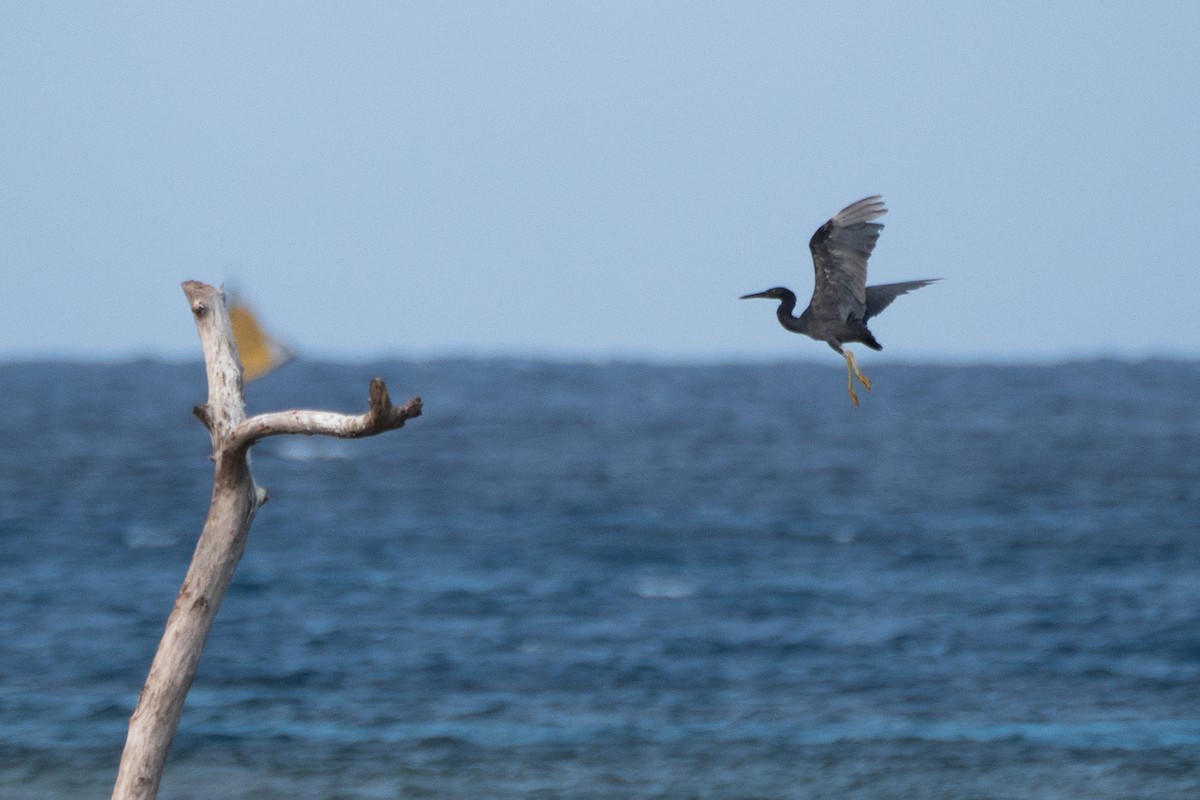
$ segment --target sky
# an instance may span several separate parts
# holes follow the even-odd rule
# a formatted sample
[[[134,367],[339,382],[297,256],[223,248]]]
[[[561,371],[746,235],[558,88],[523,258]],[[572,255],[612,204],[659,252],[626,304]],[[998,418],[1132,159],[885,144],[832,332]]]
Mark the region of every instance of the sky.
[[[193,278],[238,289],[276,334],[304,356],[334,359],[500,355],[582,359],[638,358],[691,361],[837,358],[823,345],[779,328],[770,302],[736,298],[782,284],[806,299],[813,285],[807,238],[838,209],[866,195],[883,194],[891,213],[870,265],[870,283],[941,277],[943,282],[900,299],[871,325],[886,350],[864,362],[1049,361],[1086,357],[1200,356],[1200,271],[1195,257],[1200,151],[1200,3],[947,3],[637,2],[91,4],[13,1],[0,7],[0,360],[200,358],[195,328],[179,284]]]

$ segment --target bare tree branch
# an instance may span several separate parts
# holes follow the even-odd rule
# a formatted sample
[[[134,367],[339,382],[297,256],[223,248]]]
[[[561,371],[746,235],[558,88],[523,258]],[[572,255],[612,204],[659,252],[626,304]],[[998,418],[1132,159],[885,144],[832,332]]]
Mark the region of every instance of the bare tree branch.
[[[326,435],[343,438],[358,438],[375,435],[401,427],[407,420],[420,415],[422,408],[422,398],[412,398],[404,406],[396,407],[391,402],[386,385],[377,376],[370,383],[370,408],[365,414],[354,416],[331,412],[308,410],[294,410],[261,414],[245,420],[232,432],[231,441],[235,446],[248,447],[266,437],[283,434]]]
[[[208,381],[208,401],[193,410],[210,433],[215,464],[213,493],[209,513],[133,714],[112,797],[116,800],[152,800],[157,794],[167,757],[209,631],[244,548],[255,513],[267,499],[266,491],[255,485],[250,469],[249,448],[265,436],[289,433],[320,434],[353,438],[373,435],[401,427],[405,421],[421,414],[422,400],[414,398],[399,408],[392,405],[384,382],[376,377],[370,384],[370,410],[359,416],[317,411],[287,411],[246,418],[241,364],[222,290],[190,280],[182,285],[194,315],[204,354]]]

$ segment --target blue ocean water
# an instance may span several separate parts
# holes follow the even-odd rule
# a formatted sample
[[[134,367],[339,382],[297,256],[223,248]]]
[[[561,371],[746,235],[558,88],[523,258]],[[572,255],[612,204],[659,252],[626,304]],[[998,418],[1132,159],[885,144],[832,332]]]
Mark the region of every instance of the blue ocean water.
[[[368,378],[382,374],[397,399],[422,394],[427,412],[402,430],[369,440],[277,439],[255,448],[254,474],[270,493],[213,630],[169,762],[161,798],[1189,798],[1200,792],[1200,363],[1093,361],[1054,366],[864,366],[877,388],[851,409],[840,363],[704,366],[460,360],[343,366],[300,362],[249,386],[251,412],[297,407],[364,410]],[[130,714],[207,510],[211,481],[207,434],[189,411],[206,394],[200,364],[0,364],[0,798],[108,797]]]

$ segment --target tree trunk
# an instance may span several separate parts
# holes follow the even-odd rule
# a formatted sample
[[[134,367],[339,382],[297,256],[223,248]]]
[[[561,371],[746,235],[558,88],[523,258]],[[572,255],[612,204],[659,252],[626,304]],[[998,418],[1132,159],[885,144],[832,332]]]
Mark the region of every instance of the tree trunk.
[[[384,384],[378,377],[371,382],[369,412],[359,416],[313,411],[292,410],[246,418],[241,366],[222,290],[193,280],[182,284],[196,321],[204,354],[208,381],[208,402],[193,409],[211,433],[215,473],[210,509],[189,567],[130,722],[128,735],[112,796],[113,800],[149,800],[157,795],[167,757],[208,634],[234,570],[243,553],[249,529],[259,507],[267,501],[267,493],[253,482],[248,449],[263,437],[287,433],[320,434],[348,438],[368,436],[401,427],[405,421],[422,413],[422,399],[414,398],[401,407],[393,407]]]

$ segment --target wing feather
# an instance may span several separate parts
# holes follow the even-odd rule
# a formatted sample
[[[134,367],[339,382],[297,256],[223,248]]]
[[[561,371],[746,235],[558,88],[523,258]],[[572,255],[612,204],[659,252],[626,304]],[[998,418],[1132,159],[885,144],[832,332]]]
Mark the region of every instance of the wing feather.
[[[810,305],[812,313],[820,317],[844,321],[853,316],[859,319],[866,318],[868,306],[866,284],[868,259],[876,244],[884,225],[872,221],[884,215],[887,210],[880,195],[875,195],[858,201],[841,210],[816,231],[809,243],[814,263],[814,291]]]
[[[866,305],[863,318],[864,322],[879,314],[899,296],[931,284],[940,279],[926,279],[920,280],[878,285],[866,287]]]

